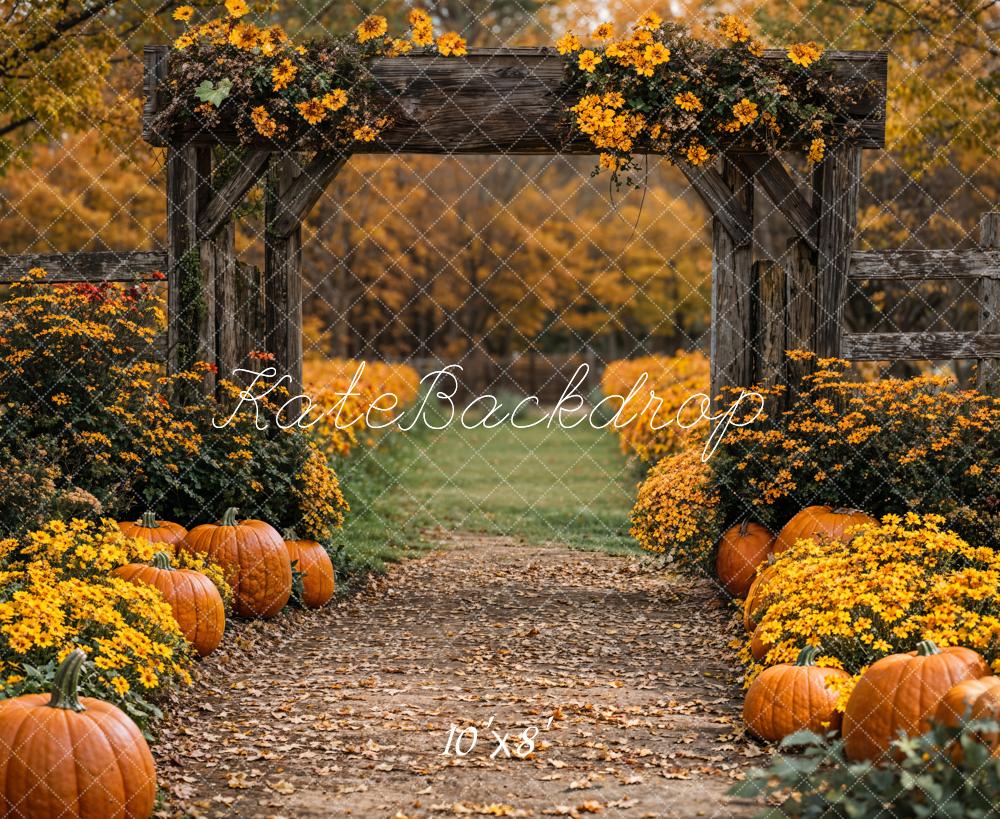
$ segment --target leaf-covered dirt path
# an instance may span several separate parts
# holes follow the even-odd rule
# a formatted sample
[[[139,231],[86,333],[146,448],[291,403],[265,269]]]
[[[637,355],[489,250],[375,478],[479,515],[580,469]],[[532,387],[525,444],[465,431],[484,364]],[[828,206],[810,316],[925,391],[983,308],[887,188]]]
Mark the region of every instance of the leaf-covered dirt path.
[[[552,546],[527,546],[514,539],[436,533],[441,550],[400,565],[357,594],[315,615],[295,614],[279,622],[238,626],[232,648],[202,663],[195,686],[170,706],[171,714],[154,749],[164,793],[159,815],[326,817],[441,817],[453,815],[678,817],[747,816],[752,809],[723,795],[739,771],[762,751],[741,735],[736,664],[729,646],[733,627],[708,585],[666,575],[639,560]],[[463,756],[443,755],[452,726],[476,726],[479,739],[470,751],[471,731],[461,738]],[[533,753],[520,760],[522,731],[537,727]]]

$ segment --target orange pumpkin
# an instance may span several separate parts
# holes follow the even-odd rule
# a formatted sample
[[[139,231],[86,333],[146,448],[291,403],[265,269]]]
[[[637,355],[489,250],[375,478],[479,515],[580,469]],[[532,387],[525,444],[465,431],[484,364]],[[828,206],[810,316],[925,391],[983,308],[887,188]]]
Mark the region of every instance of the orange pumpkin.
[[[971,720],[988,720],[1000,722],[1000,677],[990,676],[960,682],[949,690],[939,704],[935,714],[935,721],[953,727],[958,726],[963,718]],[[990,732],[982,737],[983,741],[992,747],[992,756],[1000,756],[1000,733]]]
[[[146,742],[137,726],[120,710],[108,702],[76,695],[80,674],[87,655],[77,648],[64,659],[54,678],[51,694],[33,694],[0,701],[0,815],[20,819],[55,817],[62,819],[144,819],[152,813],[157,786],[154,762]]]
[[[302,603],[309,608],[320,608],[332,598],[335,588],[334,570],[331,559],[325,549],[315,541],[308,540],[288,539],[285,543],[290,560],[298,571],[304,574],[302,580],[303,590]]]
[[[756,577],[748,590],[744,606],[744,625],[747,632],[753,632],[757,625],[757,618],[763,608],[767,596],[769,584],[773,582],[777,573],[777,569],[774,563],[764,568]]]
[[[982,657],[970,649],[958,647],[938,649],[932,641],[924,640],[913,653],[890,655],[875,662],[862,674],[848,700],[843,718],[843,730],[846,754],[851,761],[875,760],[885,755],[900,732],[908,736],[916,736],[927,731],[941,701],[955,684],[987,675],[988,669]]]
[[[291,594],[292,575],[288,552],[279,533],[267,523],[257,520],[236,521],[236,508],[229,508],[219,524],[204,524],[194,527],[185,538],[184,549],[206,556],[223,568],[232,580],[234,596],[234,609],[239,616],[269,618],[277,615],[287,603]]]
[[[770,553],[774,542],[774,535],[759,523],[745,521],[725,531],[720,540],[717,553],[716,566],[717,576],[728,594],[734,597],[743,597],[749,589],[754,579],[757,567],[765,561]]]
[[[180,544],[187,534],[187,530],[182,526],[176,523],[157,520],[153,511],[145,511],[138,521],[118,521],[118,527],[126,536],[144,539],[153,544],[164,543],[173,546]]]
[[[774,553],[778,554],[792,547],[798,539],[820,538],[831,540],[844,540],[853,527],[866,523],[878,523],[874,518],[859,510],[826,506],[810,506],[802,510],[792,517],[779,532],[774,544]]]
[[[759,661],[763,660],[772,647],[772,646],[764,641],[760,634],[762,626],[758,625],[754,630],[751,638],[751,642],[750,646],[751,654],[754,660]]]
[[[851,675],[840,669],[819,667],[814,664],[818,649],[809,645],[801,650],[795,664],[779,664],[766,669],[758,675],[747,691],[743,711],[743,717],[748,730],[758,737],[767,741],[776,742],[797,731],[805,729],[822,734],[840,727],[841,715],[836,711],[837,693],[830,688],[830,683],[849,679]]]
[[[170,606],[184,636],[193,646],[199,655],[203,657],[212,652],[220,644],[225,628],[225,612],[223,600],[216,586],[204,575],[197,571],[186,569],[173,569],[168,553],[160,552],[153,556],[152,565],[142,564],[129,564],[115,570],[115,574],[131,582],[144,583],[158,589]]]

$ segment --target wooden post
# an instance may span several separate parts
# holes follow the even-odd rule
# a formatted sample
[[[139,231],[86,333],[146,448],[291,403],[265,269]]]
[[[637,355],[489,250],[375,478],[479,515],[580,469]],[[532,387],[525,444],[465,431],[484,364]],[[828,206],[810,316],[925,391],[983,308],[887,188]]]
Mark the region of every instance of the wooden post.
[[[816,290],[817,280],[814,256],[808,244],[803,239],[793,239],[788,242],[785,260],[786,350],[812,350],[816,332]],[[801,388],[802,378],[812,370],[811,362],[788,359],[785,365],[789,399]]]
[[[756,261],[754,265],[755,295],[754,338],[754,376],[757,383],[770,387],[786,383],[785,365],[786,335],[786,271],[780,264],[769,261]]]
[[[238,350],[237,269],[235,250],[235,223],[228,219],[211,238],[202,240],[202,262],[211,268],[215,280],[216,361],[219,379],[233,380],[233,368],[241,365]]]
[[[199,215],[210,199],[211,149],[206,147],[168,148],[167,167],[168,234],[168,369],[172,372],[188,368],[196,361],[215,362],[215,316],[214,259],[203,259],[197,228]],[[209,393],[215,389],[215,375],[207,372],[202,388]]]
[[[1000,334],[1000,279],[992,277],[984,277],[979,280],[978,293],[979,310],[978,329],[980,334]],[[977,370],[977,384],[979,389],[994,395],[1000,395],[1000,360],[992,359],[979,359]],[[980,244],[983,249],[1000,249],[1000,210],[982,214],[980,225]]]
[[[820,357],[838,357],[841,351],[844,305],[847,294],[847,279],[856,228],[860,185],[860,148],[852,144],[842,144],[831,149],[816,169],[814,176],[814,205],[818,212],[816,276],[817,274],[815,337],[809,347]]]
[[[236,269],[235,322],[237,334],[237,356],[238,366],[247,367],[251,364],[250,357],[251,352],[262,352],[266,351],[265,332],[265,321],[263,303],[263,277],[259,269],[245,263],[237,262]]]
[[[711,396],[714,407],[720,396],[720,391],[727,387],[751,386],[753,378],[753,322],[752,235],[743,235],[740,242],[734,238],[719,217],[715,216],[712,223],[713,247],[711,350]],[[731,192],[731,200],[747,214],[753,214],[753,185],[733,162],[723,159],[722,176]]]
[[[293,156],[286,155],[272,164],[269,174],[265,202],[265,260],[264,281],[265,349],[273,354],[277,377],[290,376],[289,390],[292,395],[300,394],[302,385],[302,295],[300,270],[301,266],[301,221],[295,220],[289,231],[277,234],[273,226],[286,210],[282,200],[287,200],[294,183],[303,170]]]

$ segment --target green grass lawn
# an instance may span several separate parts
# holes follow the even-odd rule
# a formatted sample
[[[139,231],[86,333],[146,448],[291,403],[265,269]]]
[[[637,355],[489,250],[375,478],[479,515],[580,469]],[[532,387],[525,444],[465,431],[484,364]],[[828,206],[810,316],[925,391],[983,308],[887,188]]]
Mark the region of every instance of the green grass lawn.
[[[434,528],[516,536],[533,543],[558,542],[575,547],[625,552],[637,549],[628,535],[628,513],[635,496],[636,473],[620,453],[614,436],[583,423],[571,430],[541,424],[530,429],[517,429],[506,423],[492,429],[465,429],[456,423],[439,432],[419,427],[411,433],[389,433],[377,448],[357,453],[337,466],[352,511],[344,530],[336,539],[357,569],[380,570],[386,562],[412,554],[429,545],[422,533]]]

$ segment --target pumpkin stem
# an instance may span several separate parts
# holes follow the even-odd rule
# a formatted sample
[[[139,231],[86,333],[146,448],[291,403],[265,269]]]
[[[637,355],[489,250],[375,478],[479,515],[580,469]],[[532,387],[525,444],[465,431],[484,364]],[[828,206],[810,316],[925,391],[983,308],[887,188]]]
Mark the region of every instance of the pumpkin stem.
[[[739,533],[740,537],[745,537],[747,533],[749,524],[749,519],[744,519],[740,525]]]
[[[292,541],[297,540],[296,534],[293,528],[289,528],[284,531],[282,538],[286,541]]]
[[[143,512],[139,521],[138,520],[138,525],[143,528],[152,529],[159,528],[159,525],[156,519],[155,511],[148,510],[150,511]]]
[[[171,559],[170,555],[166,552],[161,551],[153,555],[152,564],[155,568],[162,570],[172,570]]]
[[[62,662],[56,672],[53,680],[51,696],[47,706],[51,707],[80,712],[87,710],[78,700],[78,687],[81,671],[87,655],[80,649],[74,649]]]
[[[834,507],[831,511],[832,514],[865,514],[860,510],[855,508],[847,507]]]
[[[819,648],[814,646],[805,646],[800,652],[795,663],[796,666],[815,666],[815,660],[819,653]]]
[[[928,656],[941,653],[940,650],[932,640],[923,640],[917,644],[917,656]]]
[[[237,526],[237,507],[230,507],[225,512],[220,523],[221,526]]]

